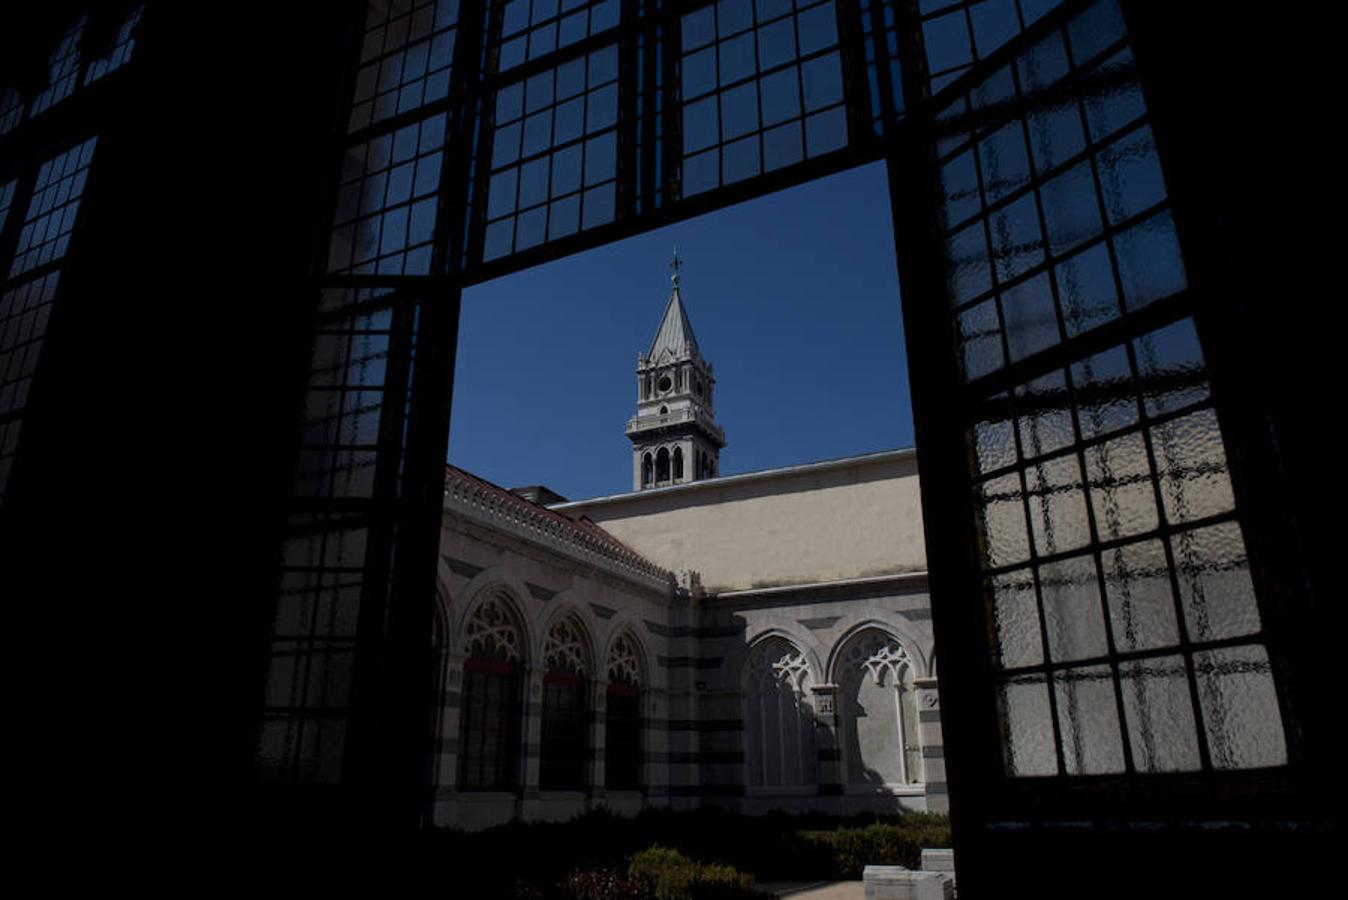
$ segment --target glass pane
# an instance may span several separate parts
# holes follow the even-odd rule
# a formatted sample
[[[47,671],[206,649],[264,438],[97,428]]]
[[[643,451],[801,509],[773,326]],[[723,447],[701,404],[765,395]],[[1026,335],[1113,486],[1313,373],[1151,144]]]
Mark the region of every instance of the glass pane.
[[[1029,510],[1036,551],[1042,556],[1071,550],[1085,545],[1090,538],[1080,469],[1075,455],[1069,455],[1033,465],[1026,470]]]
[[[985,559],[992,568],[1024,561],[1030,554],[1025,528],[1023,497],[1019,478],[1015,473],[984,482],[975,501],[982,509],[981,523],[983,530]]]
[[[1194,664],[1198,680],[1200,704],[1213,767],[1220,769],[1239,769],[1283,765],[1288,761],[1279,708],[1269,661],[1264,647],[1255,645],[1227,648],[1194,654]]]
[[[1063,745],[1063,758],[1067,773],[1080,775],[1124,772],[1124,759],[1112,676],[1108,666],[1100,665],[1065,670],[1054,675],[1055,696]]]
[[[1081,556],[1040,567],[1039,577],[1049,641],[1049,651],[1054,663],[1107,655],[1107,645],[1095,563],[1091,556]]]
[[[1057,775],[1057,764],[1046,681],[1044,675],[1026,675],[1009,678],[1000,685],[999,698],[1004,729],[1004,756],[1007,773],[1014,776]]]
[[[1200,768],[1197,734],[1186,671],[1182,656],[1169,656],[1121,663],[1120,672],[1124,708],[1134,765],[1137,770],[1144,772],[1194,771]]]
[[[1091,490],[1091,500],[1097,533],[1100,540],[1112,540],[1152,530],[1158,524],[1152,476],[1144,442],[1140,433],[1135,433],[1087,448],[1085,455]]]
[[[1186,626],[1192,641],[1216,640],[1258,633],[1261,626],[1242,535],[1238,523],[1229,523],[1182,532],[1171,538]]]
[[[1070,445],[1074,439],[1071,417],[1071,404],[1068,396],[1065,379],[1061,370],[1056,370],[1015,389],[1018,428],[1023,452],[1028,459],[1048,454]]]
[[[1043,658],[1039,621],[1032,570],[1022,569],[994,577],[990,581],[994,606],[993,615],[997,631],[998,663],[1003,668],[1013,668],[1040,664]]]
[[[1152,540],[1127,545],[1104,551],[1102,559],[1113,637],[1117,649],[1124,652],[1171,646],[1179,643],[1168,569],[1164,548],[1160,541]]]
[[[1173,525],[1232,510],[1234,503],[1220,431],[1213,409],[1205,409],[1154,427],[1152,433],[1166,516]]]

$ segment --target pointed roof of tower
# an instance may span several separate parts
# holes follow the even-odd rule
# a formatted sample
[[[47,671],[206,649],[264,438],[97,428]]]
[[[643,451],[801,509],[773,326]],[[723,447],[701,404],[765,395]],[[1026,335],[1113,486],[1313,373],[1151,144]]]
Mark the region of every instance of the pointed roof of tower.
[[[663,350],[668,350],[671,357],[677,358],[683,355],[686,344],[694,356],[700,357],[700,351],[688,317],[681,300],[678,269],[682,263],[676,251],[671,266],[675,272],[671,277],[671,292],[661,321],[647,355],[653,361],[659,359]]]

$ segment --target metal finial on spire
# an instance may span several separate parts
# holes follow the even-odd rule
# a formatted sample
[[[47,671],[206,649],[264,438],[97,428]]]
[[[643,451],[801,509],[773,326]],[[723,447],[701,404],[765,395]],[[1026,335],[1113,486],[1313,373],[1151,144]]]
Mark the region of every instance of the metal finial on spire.
[[[674,245],[673,256],[670,266],[673,271],[671,278],[672,287],[679,287],[679,270],[682,264],[682,261],[679,256],[677,250],[677,245]]]

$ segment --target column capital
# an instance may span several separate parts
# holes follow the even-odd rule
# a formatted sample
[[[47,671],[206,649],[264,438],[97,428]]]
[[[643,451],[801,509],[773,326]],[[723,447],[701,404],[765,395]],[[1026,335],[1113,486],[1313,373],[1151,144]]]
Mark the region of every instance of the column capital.
[[[836,713],[836,698],[839,688],[837,684],[819,684],[810,686],[815,711],[818,725],[833,725]]]

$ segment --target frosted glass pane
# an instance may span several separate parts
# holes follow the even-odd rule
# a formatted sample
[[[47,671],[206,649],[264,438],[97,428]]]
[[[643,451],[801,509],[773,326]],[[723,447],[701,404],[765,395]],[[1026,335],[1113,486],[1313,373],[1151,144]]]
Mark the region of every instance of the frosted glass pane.
[[[1287,762],[1286,746],[1268,657],[1262,646],[1245,646],[1195,653],[1194,659],[1199,691],[1199,699],[1213,767],[1219,769],[1236,769],[1283,765]]]
[[[1073,364],[1071,371],[1082,438],[1086,440],[1130,426],[1138,422],[1138,412],[1131,370],[1125,348],[1117,346]]]
[[[1133,311],[1175,293],[1187,286],[1187,277],[1173,221],[1168,211],[1163,211],[1127,229],[1113,239],[1126,306]]]
[[[1025,527],[1023,499],[1019,477],[1015,473],[992,479],[979,486],[976,501],[982,508],[981,522],[984,540],[984,555],[989,567],[999,567],[1023,561],[1029,557],[1029,547]]]
[[[1070,445],[1074,439],[1069,400],[1064,372],[1057,370],[1020,386],[1015,389],[1018,426],[1023,450],[1027,458],[1041,456]]]
[[[307,689],[306,705],[313,707],[341,707],[349,705],[355,658],[354,650],[339,650],[316,650],[311,653]]]
[[[1152,477],[1144,442],[1140,433],[1135,433],[1091,447],[1084,452],[1090,484],[1092,508],[1100,540],[1112,540],[1152,530],[1158,525]]]
[[[1112,676],[1108,667],[1104,665],[1069,669],[1054,675],[1054,683],[1064,763],[1068,774],[1098,774],[1124,771],[1124,760]]]
[[[959,317],[959,329],[961,356],[966,380],[972,380],[1001,368],[1005,362],[995,300],[988,300],[964,311]]]
[[[1171,538],[1186,626],[1192,641],[1214,640],[1256,633],[1261,626],[1242,535],[1238,523],[1224,524],[1180,533]]]
[[[999,699],[1003,721],[1004,757],[1007,773],[1014,776],[1057,775],[1057,765],[1046,682],[1044,675],[1030,675],[1010,678],[1000,686]]]
[[[1234,503],[1219,426],[1213,409],[1205,409],[1155,427],[1152,431],[1166,517],[1173,525],[1232,510]]]
[[[1091,556],[1082,556],[1042,566],[1039,573],[1051,657],[1055,662],[1080,659],[1106,655],[1107,646],[1095,564]]]
[[[1069,337],[1078,335],[1118,317],[1120,313],[1112,266],[1106,244],[1100,243],[1061,263],[1055,271],[1066,329]]]
[[[1090,541],[1084,494],[1078,462],[1075,455],[1068,455],[1030,466],[1026,472],[1029,510],[1036,550],[1042,556],[1070,550],[1086,545]]]
[[[978,148],[983,178],[983,186],[989,205],[1007,196],[1028,184],[1030,175],[1029,164],[1022,125],[1019,120],[1015,120],[987,137],[980,143]]]
[[[984,473],[1014,464],[1017,459],[1014,434],[1005,395],[1000,395],[986,402],[987,406],[982,419],[975,424],[970,436],[979,472]]]
[[[1104,551],[1102,559],[1112,632],[1116,649],[1123,652],[1171,646],[1178,644],[1178,633],[1166,559],[1162,542],[1153,539]]]
[[[1150,333],[1135,340],[1134,345],[1145,403],[1148,415],[1154,416],[1205,400],[1209,393],[1204,360],[1192,319],[1183,319],[1167,327]]]
[[[1031,569],[1021,569],[995,577],[990,580],[994,608],[993,615],[997,632],[998,664],[1005,669],[1040,664],[1043,660],[1043,655],[1036,598]]]
[[[954,303],[960,304],[991,288],[991,279],[988,248],[983,222],[977,221],[948,238],[948,255],[950,263],[949,282],[951,298]]]
[[[1059,343],[1060,338],[1048,274],[1042,273],[1007,290],[1001,296],[1002,307],[1009,353],[1013,360],[1019,360]]]
[[[1195,771],[1201,767],[1191,697],[1183,659],[1180,655],[1121,663],[1120,670],[1124,710],[1135,769],[1142,772]]]

